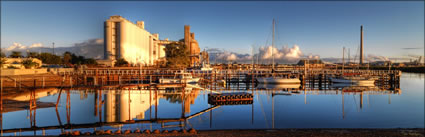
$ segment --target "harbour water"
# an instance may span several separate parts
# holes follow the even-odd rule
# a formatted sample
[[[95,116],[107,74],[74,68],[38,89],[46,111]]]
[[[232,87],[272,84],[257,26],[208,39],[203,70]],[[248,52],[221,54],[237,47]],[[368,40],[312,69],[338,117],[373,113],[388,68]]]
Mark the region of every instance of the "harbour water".
[[[36,97],[38,102],[49,102],[56,104],[60,95],[58,107],[35,108],[35,112],[27,108],[22,108],[12,111],[3,113],[1,123],[3,135],[59,135],[62,131],[77,130],[84,132],[92,132],[96,130],[127,130],[143,129],[176,130],[193,128],[199,130],[242,129],[320,128],[424,128],[424,74],[408,73],[403,73],[400,82],[400,90],[394,91],[389,90],[379,91],[373,89],[360,92],[353,92],[344,88],[337,90],[303,90],[289,94],[285,89],[266,90],[262,89],[248,90],[215,90],[219,92],[246,92],[255,95],[252,103],[225,105],[216,106],[208,103],[208,94],[213,93],[209,90],[194,88],[159,90],[61,90],[57,89],[44,93],[37,93]],[[15,98],[20,101],[27,101],[29,94]],[[29,130],[32,124],[36,126],[38,130]]]

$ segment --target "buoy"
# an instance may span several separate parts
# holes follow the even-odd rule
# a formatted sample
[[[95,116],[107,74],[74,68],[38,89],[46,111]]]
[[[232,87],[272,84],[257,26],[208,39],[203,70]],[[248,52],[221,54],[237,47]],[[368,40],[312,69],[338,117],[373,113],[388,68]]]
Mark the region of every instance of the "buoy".
[[[149,131],[151,130],[144,130],[143,133],[148,134],[152,133]]]
[[[66,132],[62,132],[61,135],[62,136],[69,136],[70,132],[68,131],[64,131]]]
[[[88,136],[86,135],[91,135],[91,133],[90,132],[86,132],[82,134],[84,135]]]
[[[73,131],[72,135],[75,136],[79,136],[81,134],[80,131]]]
[[[107,135],[111,135],[112,133],[112,131],[111,130],[107,130],[103,133]]]
[[[186,133],[188,132],[184,129],[180,130],[181,133]]]
[[[156,129],[152,132],[155,134],[159,134],[161,132],[157,129]]]
[[[125,129],[124,134],[128,134],[132,132],[130,130],[126,130]]]
[[[121,130],[118,130],[113,133],[115,134],[121,134],[122,133]]]
[[[96,131],[92,134],[96,135],[100,135],[104,134],[104,131],[103,130],[100,130]]]
[[[174,134],[179,132],[176,130],[172,130],[171,133],[175,133]]]
[[[190,132],[188,133],[195,134],[198,132],[194,129],[192,128],[188,131]]]
[[[140,133],[141,132],[140,129],[136,129],[133,133]]]
[[[165,130],[161,133],[169,133],[168,130]]]

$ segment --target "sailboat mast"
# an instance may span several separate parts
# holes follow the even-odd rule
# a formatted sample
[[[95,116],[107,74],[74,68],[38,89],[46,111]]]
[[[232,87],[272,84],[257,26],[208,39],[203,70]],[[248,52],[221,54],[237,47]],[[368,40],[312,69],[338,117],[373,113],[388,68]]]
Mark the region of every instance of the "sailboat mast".
[[[273,71],[275,66],[274,59],[274,52],[273,54],[274,50],[274,46],[275,32],[275,21],[273,18],[273,24],[272,37],[273,37],[272,40],[272,69]]]

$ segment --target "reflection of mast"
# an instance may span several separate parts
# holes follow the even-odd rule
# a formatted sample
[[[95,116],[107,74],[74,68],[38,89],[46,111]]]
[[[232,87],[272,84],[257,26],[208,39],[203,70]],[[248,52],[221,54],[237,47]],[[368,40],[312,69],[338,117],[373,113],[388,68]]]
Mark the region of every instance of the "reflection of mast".
[[[272,127],[274,130],[274,98],[272,93]],[[274,92],[273,90],[272,92]]]
[[[343,120],[345,118],[344,107],[344,92],[342,92],[342,108]]]
[[[361,92],[360,95],[360,109],[362,109],[363,105],[363,92]]]

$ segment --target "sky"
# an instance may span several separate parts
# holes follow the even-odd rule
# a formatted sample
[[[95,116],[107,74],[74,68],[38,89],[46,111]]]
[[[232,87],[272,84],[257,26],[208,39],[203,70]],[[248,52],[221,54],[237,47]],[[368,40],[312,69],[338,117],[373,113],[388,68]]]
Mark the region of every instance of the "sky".
[[[56,1],[1,1],[1,47],[5,48],[17,43],[24,45],[31,45],[38,42],[43,46],[51,46],[53,41],[57,47],[68,47],[95,38],[103,38],[103,22],[113,15],[120,15],[133,22],[140,20],[145,21],[145,29],[152,33],[159,33],[160,39],[178,40],[183,38],[184,25],[190,25],[201,48],[206,49],[216,48],[231,52],[243,54],[250,54],[252,45],[257,49],[264,45],[271,45],[272,19],[276,19],[276,47],[286,46],[291,47],[297,44],[304,55],[317,55],[322,58],[342,56],[342,47],[350,48],[352,56],[358,49],[360,41],[360,25],[364,25],[364,37],[365,55],[370,54],[388,57],[404,57],[408,55],[424,55],[424,1],[377,1],[373,2],[361,1],[320,1],[316,2],[306,1],[297,2],[293,1],[268,1],[264,2],[254,1],[235,1],[231,2],[219,1],[172,1],[153,2],[149,1],[127,1],[123,2],[113,1],[68,1],[64,2]]]

